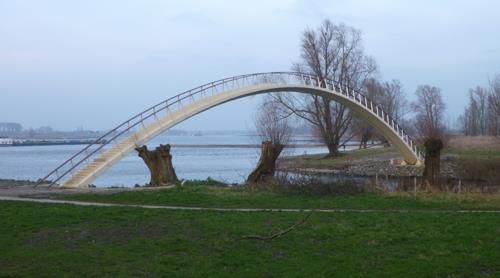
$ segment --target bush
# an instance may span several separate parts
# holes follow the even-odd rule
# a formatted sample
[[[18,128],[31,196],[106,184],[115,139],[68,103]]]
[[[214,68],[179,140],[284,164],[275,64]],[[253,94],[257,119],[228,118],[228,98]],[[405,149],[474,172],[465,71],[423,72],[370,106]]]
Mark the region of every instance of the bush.
[[[476,182],[480,184],[484,184],[487,186],[500,186],[500,157],[460,157],[457,161],[455,166],[454,171],[457,176],[464,181],[472,182]]]
[[[313,175],[305,173],[293,174],[285,172],[278,172],[275,177],[274,182],[263,184],[246,184],[245,188],[252,191],[269,191],[287,194],[302,195],[327,196],[328,195],[340,195],[355,194],[369,191],[367,186],[359,183],[351,179],[345,179],[339,178],[334,181],[327,181],[323,180],[317,175]]]
[[[183,181],[178,183],[177,185],[194,186],[227,186],[227,184],[223,182],[215,180],[210,177],[209,177],[205,180],[183,180]]]

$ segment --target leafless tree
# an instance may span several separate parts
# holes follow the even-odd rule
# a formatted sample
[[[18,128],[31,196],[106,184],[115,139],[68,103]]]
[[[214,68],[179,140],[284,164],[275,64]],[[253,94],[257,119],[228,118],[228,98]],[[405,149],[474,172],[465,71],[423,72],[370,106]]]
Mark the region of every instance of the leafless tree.
[[[490,134],[495,136],[500,137],[500,73],[490,83],[490,93],[488,97],[488,125]]]
[[[366,79],[376,71],[376,65],[373,59],[365,54],[362,45],[361,32],[355,28],[342,24],[335,24],[326,19],[317,30],[308,29],[302,34],[301,59],[292,66],[295,71],[316,76],[319,78],[321,84],[326,84],[325,80],[335,80],[342,86],[357,90],[361,90]],[[312,125],[327,147],[329,152],[329,156],[336,156],[340,146],[351,138],[343,138],[347,133],[352,117],[351,111],[342,105],[326,97],[303,95],[275,94],[276,98],[288,112],[302,119]]]
[[[459,116],[459,121],[464,134],[470,136],[485,135],[500,136],[500,75],[490,82],[490,88],[486,88],[478,86],[476,88],[469,90],[469,102],[463,114]]]
[[[372,126],[363,119],[358,117],[354,117],[351,124],[351,128],[352,134],[358,137],[359,141],[359,148],[366,148],[369,140],[373,139],[376,132],[373,126]],[[365,96],[371,100],[377,103],[379,98],[383,93],[384,88],[382,84],[374,78],[370,78],[365,81]]]
[[[500,74],[498,74],[493,81],[490,82],[491,90],[490,98],[491,106],[494,108],[492,109],[496,114],[498,116],[500,116]]]
[[[416,101],[412,103],[412,107],[415,113],[415,123],[418,134],[424,139],[433,138],[442,138],[445,133],[446,127],[444,123],[444,117],[445,105],[442,100],[441,91],[439,88],[427,85],[420,85],[416,91]]]
[[[272,97],[269,96],[264,98],[259,110],[257,117],[255,119],[255,124],[256,130],[262,142],[260,159],[256,167],[248,177],[246,182],[251,184],[271,182],[275,172],[276,162],[283,149],[290,139],[292,129],[289,123],[289,117],[282,117],[282,113],[280,113],[281,105]]]
[[[462,116],[463,127],[465,135],[475,136],[478,135],[487,135],[488,132],[487,127],[487,123],[486,121],[487,117],[488,103],[487,105],[488,94],[487,89],[479,86],[469,91],[469,103],[464,112]]]
[[[424,185],[435,186],[439,185],[440,167],[440,151],[444,146],[443,141],[445,133],[444,115],[445,105],[442,100],[441,91],[439,88],[427,85],[418,86],[416,93],[417,100],[411,104],[416,114],[415,119],[416,128],[421,138],[423,139],[425,148],[425,166],[423,174],[424,178]]]
[[[402,120],[406,113],[408,109],[408,102],[405,95],[402,84],[399,80],[394,79],[389,82],[385,82],[381,97],[378,98],[377,101],[382,107],[386,113],[387,113],[397,121]]]
[[[274,144],[285,145],[289,142],[292,130],[290,123],[290,118],[286,117],[283,117],[282,107],[278,101],[269,95],[266,95],[259,106],[259,110],[254,120],[254,124],[258,135],[262,141],[269,141]]]
[[[365,83],[365,95],[373,101],[379,104],[386,113],[387,113],[397,121],[402,120],[408,105],[401,83],[397,80],[392,80],[388,82],[381,82],[373,78],[369,78]],[[354,118],[352,125],[353,133],[357,135],[360,140],[360,147],[362,146],[366,147],[367,142],[371,139],[375,138],[387,145],[390,143],[384,137],[383,135],[362,119]]]

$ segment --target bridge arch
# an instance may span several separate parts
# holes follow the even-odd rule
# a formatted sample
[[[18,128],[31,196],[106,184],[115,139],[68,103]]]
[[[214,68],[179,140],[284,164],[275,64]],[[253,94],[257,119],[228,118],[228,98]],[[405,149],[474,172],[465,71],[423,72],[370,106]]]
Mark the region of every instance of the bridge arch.
[[[86,187],[101,174],[139,146],[144,144],[153,138],[172,127],[202,112],[227,102],[253,95],[276,92],[296,92],[327,97],[346,106],[379,130],[398,150],[408,164],[418,164],[422,160],[422,156],[411,139],[392,118],[377,105],[363,95],[340,85],[334,81],[321,82],[314,76],[291,72],[270,72],[236,76],[208,83],[180,94],[156,105],[136,115],[87,146],[47,175],[43,180],[49,181],[53,184],[61,184],[65,187]]]

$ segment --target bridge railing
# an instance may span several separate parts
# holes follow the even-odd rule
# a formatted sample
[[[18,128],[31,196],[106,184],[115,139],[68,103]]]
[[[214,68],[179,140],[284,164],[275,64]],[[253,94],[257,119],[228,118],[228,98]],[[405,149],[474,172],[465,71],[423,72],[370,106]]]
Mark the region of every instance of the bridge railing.
[[[256,85],[264,83],[268,83],[288,85],[302,85],[326,88],[342,94],[356,101],[374,113],[381,119],[392,127],[395,132],[408,144],[417,155],[421,155],[416,146],[410,138],[390,116],[384,113],[380,107],[361,94],[352,89],[337,82],[329,80],[323,81],[315,76],[296,72],[270,72],[268,73],[258,73],[242,75],[223,79],[204,84],[167,99],[135,115],[101,136],[65,161],[55,169],[45,176],[42,180],[49,182],[53,185],[59,182],[64,178],[72,175],[77,171],[92,161],[96,157],[105,151],[117,145],[122,137],[133,134],[143,127],[153,122],[159,118],[184,106],[205,97],[217,94],[225,91],[251,85]]]

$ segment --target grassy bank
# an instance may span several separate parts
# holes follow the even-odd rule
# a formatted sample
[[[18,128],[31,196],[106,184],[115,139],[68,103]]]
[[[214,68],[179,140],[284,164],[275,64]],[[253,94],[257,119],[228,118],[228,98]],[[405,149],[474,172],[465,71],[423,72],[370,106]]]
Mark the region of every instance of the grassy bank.
[[[285,163],[294,167],[303,168],[308,168],[321,169],[330,168],[341,167],[353,160],[358,160],[364,158],[371,158],[385,154],[395,152],[397,152],[395,148],[391,147],[386,147],[384,148],[376,148],[353,150],[348,152],[342,153],[336,157],[325,157],[327,153],[323,154],[318,154],[302,155],[286,157],[283,159]]]
[[[304,213],[254,213],[174,211],[133,208],[101,207],[84,207],[65,205],[50,205],[2,201],[0,205],[0,277],[121,277],[136,276],[159,277],[385,277],[498,277],[500,273],[500,220],[497,214],[375,213],[314,213],[304,224],[282,237],[270,241],[240,240],[242,236],[254,234],[265,235],[288,227],[304,217]]]
[[[205,181],[194,181],[169,189],[124,191],[112,194],[96,194],[88,193],[82,194],[60,195],[54,197],[63,199],[130,204],[147,204],[164,205],[235,208],[241,207],[256,208],[313,208],[317,209],[338,208],[367,209],[500,209],[500,194],[475,194],[431,193],[417,192],[417,198],[411,193],[393,193],[371,192],[349,193],[332,193],[321,195],[310,192],[259,190],[249,190],[242,186],[228,187],[206,185]],[[337,185],[323,185],[335,187]]]
[[[382,148],[356,149],[345,153],[341,153],[339,157],[333,157],[325,158],[326,154],[317,154],[292,156],[284,158],[284,161],[290,163],[295,167],[304,168],[313,168],[317,169],[341,167],[352,161],[368,158],[378,158],[388,160],[383,154],[393,153],[394,157],[398,157],[397,149],[393,147],[384,147]],[[443,155],[455,155],[464,158],[485,158],[500,159],[500,142],[497,138],[485,136],[452,136],[448,141],[445,148],[441,151]]]
[[[489,149],[479,148],[471,148],[465,149],[450,147],[443,149],[443,154],[448,154],[457,155],[463,157],[500,157],[500,150]]]

